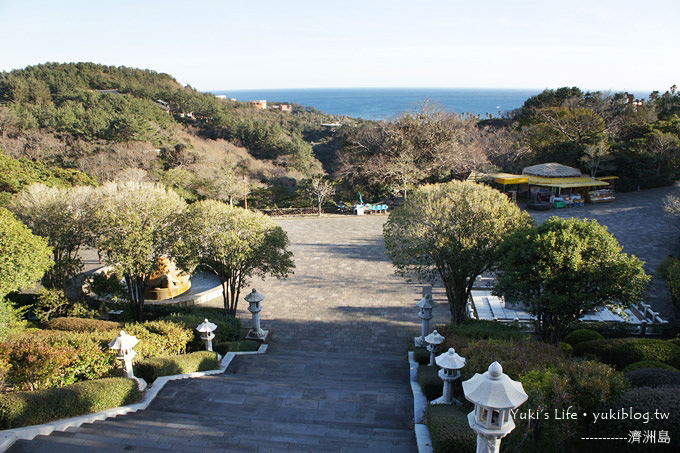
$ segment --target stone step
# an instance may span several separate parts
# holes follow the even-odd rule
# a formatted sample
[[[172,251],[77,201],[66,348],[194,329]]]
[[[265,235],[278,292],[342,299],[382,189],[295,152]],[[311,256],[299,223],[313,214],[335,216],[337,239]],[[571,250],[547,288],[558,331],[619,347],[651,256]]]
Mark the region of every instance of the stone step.
[[[201,451],[293,451],[297,452],[314,451],[376,451],[413,452],[415,448],[408,372],[402,357],[392,356],[375,358],[344,353],[295,352],[297,353],[236,356],[225,373],[198,378],[169,381],[146,410],[88,424],[48,436],[40,436],[32,441],[20,441],[10,448],[10,452],[39,452],[66,451],[70,453],[85,451],[150,451],[196,452]]]
[[[339,442],[345,439],[350,439],[354,442],[388,442],[396,444],[411,441],[413,434],[410,429],[381,428],[358,423],[338,422],[330,426],[319,420],[309,422],[268,419],[257,417],[247,418],[241,413],[222,418],[210,417],[199,418],[167,413],[143,413],[139,417],[127,416],[120,420],[98,422],[70,429],[66,432],[79,436],[83,434],[112,436],[124,440],[142,436],[147,439],[173,443],[173,438],[184,439],[188,437],[205,439],[220,443],[226,438],[239,441],[249,438],[261,438],[284,439],[288,442],[315,444],[327,442]]]

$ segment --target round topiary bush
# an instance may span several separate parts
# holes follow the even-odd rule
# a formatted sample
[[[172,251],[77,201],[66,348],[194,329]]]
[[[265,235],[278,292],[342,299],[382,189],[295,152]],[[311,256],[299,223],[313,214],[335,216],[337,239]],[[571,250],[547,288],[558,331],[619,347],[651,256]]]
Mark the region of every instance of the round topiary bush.
[[[587,329],[577,329],[568,334],[564,339],[564,341],[572,346],[582,342],[588,341],[601,340],[605,338],[599,333],[593,330]]]
[[[635,362],[625,367],[622,371],[625,373],[639,369],[651,368],[654,369],[664,369],[674,371],[679,371],[675,367],[659,361],[651,360],[645,360],[641,361]]]
[[[653,368],[644,368],[631,371],[625,373],[625,377],[629,382],[632,387],[651,387],[653,388],[668,385],[675,385],[680,386],[680,372],[665,369]]]
[[[599,361],[612,365],[616,365],[616,349],[618,346],[632,340],[630,339],[604,339],[602,340],[597,340],[585,341],[578,343],[574,346],[574,355],[577,356],[593,357]]]
[[[619,345],[615,349],[615,361],[614,365],[621,369],[635,362],[646,360],[653,360],[662,362],[670,365],[676,368],[680,367],[680,347],[668,341],[655,339],[634,339]]]

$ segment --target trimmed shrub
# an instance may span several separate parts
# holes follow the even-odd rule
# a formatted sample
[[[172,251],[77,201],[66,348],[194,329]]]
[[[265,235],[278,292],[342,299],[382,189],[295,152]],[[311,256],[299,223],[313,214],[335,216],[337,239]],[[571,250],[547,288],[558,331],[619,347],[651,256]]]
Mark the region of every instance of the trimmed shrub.
[[[476,451],[476,435],[470,428],[468,422],[467,414],[470,410],[467,403],[463,408],[455,405],[429,405],[426,412],[427,418],[427,422],[431,437],[433,450],[439,453],[471,453]]]
[[[0,354],[6,364],[7,370],[5,377],[7,383],[21,390],[34,390],[60,386],[71,382],[67,382],[62,373],[62,369],[75,360],[76,354],[73,349],[63,345],[55,346],[42,339],[33,339],[26,338],[16,341],[7,341],[0,344]]]
[[[566,360],[553,367],[530,370],[519,378],[530,399],[518,410],[522,413],[531,409],[538,412],[538,419],[531,420],[526,417],[516,417],[517,429],[507,437],[506,447],[511,451],[522,442],[529,442],[536,447],[536,451],[559,451],[561,446],[567,451],[572,451],[576,447],[570,443],[588,429],[589,420],[580,416],[575,419],[556,419],[554,413],[561,413],[571,406],[573,412],[580,414],[599,411],[602,403],[616,398],[628,389],[628,385],[622,373],[615,371],[612,367],[598,362],[582,360]]]
[[[143,379],[149,383],[155,381],[158,377],[172,375],[219,369],[219,364],[216,353],[208,351],[199,351],[194,353],[172,356],[157,357],[146,359],[136,364],[134,367],[135,376]]]
[[[510,340],[529,339],[531,335],[514,326],[495,321],[481,320],[474,320],[470,319],[460,324],[451,324],[437,331],[443,335],[448,336],[441,332],[450,332],[460,336],[472,339],[499,339]]]
[[[196,331],[196,327],[206,319],[218,326],[214,332],[215,336],[212,342],[228,342],[236,340],[240,337],[241,329],[240,321],[232,316],[226,315],[220,309],[221,313],[212,313],[213,316],[202,316],[199,314],[175,314],[160,319],[160,320],[172,322],[180,325],[193,332],[193,337],[188,347],[192,350],[199,350],[204,348],[204,340],[200,339],[201,333]]]
[[[608,364],[615,365],[617,361],[617,356],[616,349],[618,346],[632,340],[628,338],[624,338],[620,339],[614,339],[594,340],[577,343],[574,347],[574,356],[580,356],[589,357]]]
[[[236,341],[220,343],[213,344],[213,348],[215,352],[217,352],[223,356],[230,352],[234,352],[257,351],[259,348],[259,342],[252,340],[244,340],[240,341]]]
[[[585,341],[601,340],[605,338],[598,332],[593,330],[587,329],[577,329],[568,334],[564,339],[564,341],[572,346]]]
[[[625,373],[636,370],[641,369],[649,368],[656,369],[665,369],[673,371],[679,371],[675,367],[659,361],[651,360],[643,360],[641,361],[635,362],[625,367],[622,371]]]
[[[615,350],[616,357],[614,365],[622,369],[628,365],[643,360],[654,360],[666,363],[676,368],[680,366],[680,347],[668,341],[655,339],[634,339],[617,346]]]
[[[680,261],[676,258],[668,256],[657,266],[657,272],[659,276],[665,283],[672,297],[673,304],[680,310]]]
[[[180,354],[186,351],[187,344],[193,339],[193,332],[178,323],[167,321],[147,321],[141,324],[126,324],[123,330],[128,334],[135,336],[140,341],[135,347],[137,361],[141,360],[145,358]]]
[[[432,400],[442,396],[443,390],[443,381],[438,375],[438,367],[419,366],[417,372],[417,380],[421,388],[422,392],[428,400]]]
[[[22,390],[30,390],[67,385],[81,380],[96,379],[105,376],[113,369],[115,362],[115,355],[109,352],[107,343],[113,339],[109,333],[105,332],[86,333],[74,332],[36,330],[16,335],[0,344],[0,354],[7,364],[6,382]]]
[[[601,334],[605,338],[620,338],[629,337],[636,334],[636,328],[634,325],[623,322],[577,322],[570,325],[574,330],[581,329],[593,330]]]
[[[48,321],[45,327],[50,330],[54,330],[78,332],[107,332],[121,329],[121,324],[117,322],[111,321],[83,318],[62,317],[60,318],[54,318]]]
[[[680,372],[665,369],[653,368],[644,368],[635,370],[625,373],[626,378],[632,387],[658,387],[666,385],[675,385],[680,386]]]
[[[90,381],[81,382],[65,387],[29,392],[19,392],[0,395],[0,430],[45,423],[55,420],[86,414],[124,405],[133,404],[139,400],[140,394],[136,380],[121,378],[109,378]]]
[[[649,416],[648,420],[642,419],[634,419],[630,417],[616,417],[611,420],[603,420],[592,427],[597,430],[594,434],[598,437],[621,437],[621,434],[627,435],[634,431],[640,431],[643,435],[648,431],[655,432],[657,436],[660,431],[666,431],[671,439],[669,444],[657,442],[651,445],[648,443],[639,445],[639,449],[632,449],[633,445],[627,444],[623,450],[630,451],[648,451],[677,452],[679,443],[677,437],[680,432],[680,419],[677,415],[680,404],[680,386],[664,386],[655,388],[634,388],[619,397],[605,406],[603,412],[612,410],[615,414],[621,412],[645,415]],[[656,416],[662,413],[666,416]]]
[[[502,365],[504,372],[514,379],[518,378],[520,374],[532,369],[554,366],[565,360],[565,356],[558,346],[536,341],[524,340],[491,340],[479,340],[460,349],[459,354],[466,358],[466,365],[461,371],[463,380],[470,379],[476,372],[481,374],[487,371],[490,364],[497,361]]]
[[[568,343],[564,342],[559,342],[559,346],[561,350],[565,355],[566,356],[573,356],[573,352],[574,352],[572,345]]]
[[[422,347],[415,347],[413,357],[414,361],[420,365],[428,365],[430,360],[430,352],[426,348]]]

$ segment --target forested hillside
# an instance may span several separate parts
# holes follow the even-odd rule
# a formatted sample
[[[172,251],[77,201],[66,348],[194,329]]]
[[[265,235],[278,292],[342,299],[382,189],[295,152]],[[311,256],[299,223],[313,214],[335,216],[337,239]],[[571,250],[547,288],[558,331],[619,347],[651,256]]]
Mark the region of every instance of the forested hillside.
[[[189,200],[204,198],[228,199],[243,192],[242,177],[246,176],[252,189],[266,188],[283,180],[294,187],[297,181],[323,172],[321,163],[315,158],[311,140],[327,158],[333,155],[333,132],[322,128],[321,123],[338,120],[313,109],[296,106],[294,113],[257,110],[249,104],[224,100],[179,84],[169,75],[147,70],[106,66],[90,63],[64,64],[49,63],[0,74],[0,147],[7,155],[85,173],[100,183],[117,178],[158,180],[173,187]]]
[[[577,168],[593,176],[618,175],[618,191],[672,184],[680,175],[680,95],[674,86],[666,93],[652,92],[644,102],[627,93],[584,92],[575,86],[543,91],[508,117],[487,119],[458,115],[425,102],[419,110],[407,111],[391,121],[367,121],[336,117],[294,103],[293,113],[258,109],[249,104],[222,99],[177,83],[170,75],[139,69],[105,66],[91,63],[63,64],[49,63],[0,74],[0,148],[8,158],[1,159],[2,190],[11,193],[34,181],[65,185],[82,183],[95,184],[115,179],[152,180],[173,188],[188,201],[210,198],[241,202],[244,190],[244,175],[252,207],[261,208],[312,205],[311,177],[330,174],[338,199],[353,199],[359,190],[372,201],[391,196],[403,197],[420,184],[466,178],[473,172],[503,171],[518,172],[525,166],[554,161]],[[326,128],[321,124],[341,122],[342,127]]]
[[[680,175],[680,96],[675,87],[664,93],[652,92],[644,102],[627,93],[584,92],[574,86],[553,90],[547,90],[527,100],[523,106],[508,117],[488,119],[457,115],[427,104],[419,111],[404,113],[394,121],[368,123],[345,128],[340,172],[346,182],[378,194],[390,193],[403,196],[420,184],[466,178],[473,172],[480,173],[495,171],[518,173],[526,166],[549,162],[555,162],[578,168],[594,177],[608,175],[618,176],[617,190],[631,190],[672,184]]]

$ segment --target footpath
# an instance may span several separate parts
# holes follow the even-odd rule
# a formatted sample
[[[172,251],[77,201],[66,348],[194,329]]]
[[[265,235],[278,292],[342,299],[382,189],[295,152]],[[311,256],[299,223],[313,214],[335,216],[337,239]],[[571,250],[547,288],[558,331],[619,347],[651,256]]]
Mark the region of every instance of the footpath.
[[[387,215],[276,219],[289,235],[296,264],[295,274],[286,280],[256,279],[247,289],[254,288],[265,297],[261,314],[261,327],[273,333],[267,354],[236,356],[224,374],[168,382],[145,410],[15,443],[8,452],[117,452],[124,451],[147,452],[169,451],[188,452],[307,452],[416,452],[417,448],[413,427],[413,400],[410,386],[407,353],[409,339],[421,327],[414,304],[422,297],[422,286],[409,283],[394,274],[392,266],[384,253],[382,230]],[[435,322],[446,322],[448,309],[443,304],[435,310]],[[250,325],[250,314],[242,301],[238,315],[246,326]],[[209,305],[221,306],[221,299],[215,299]]]

